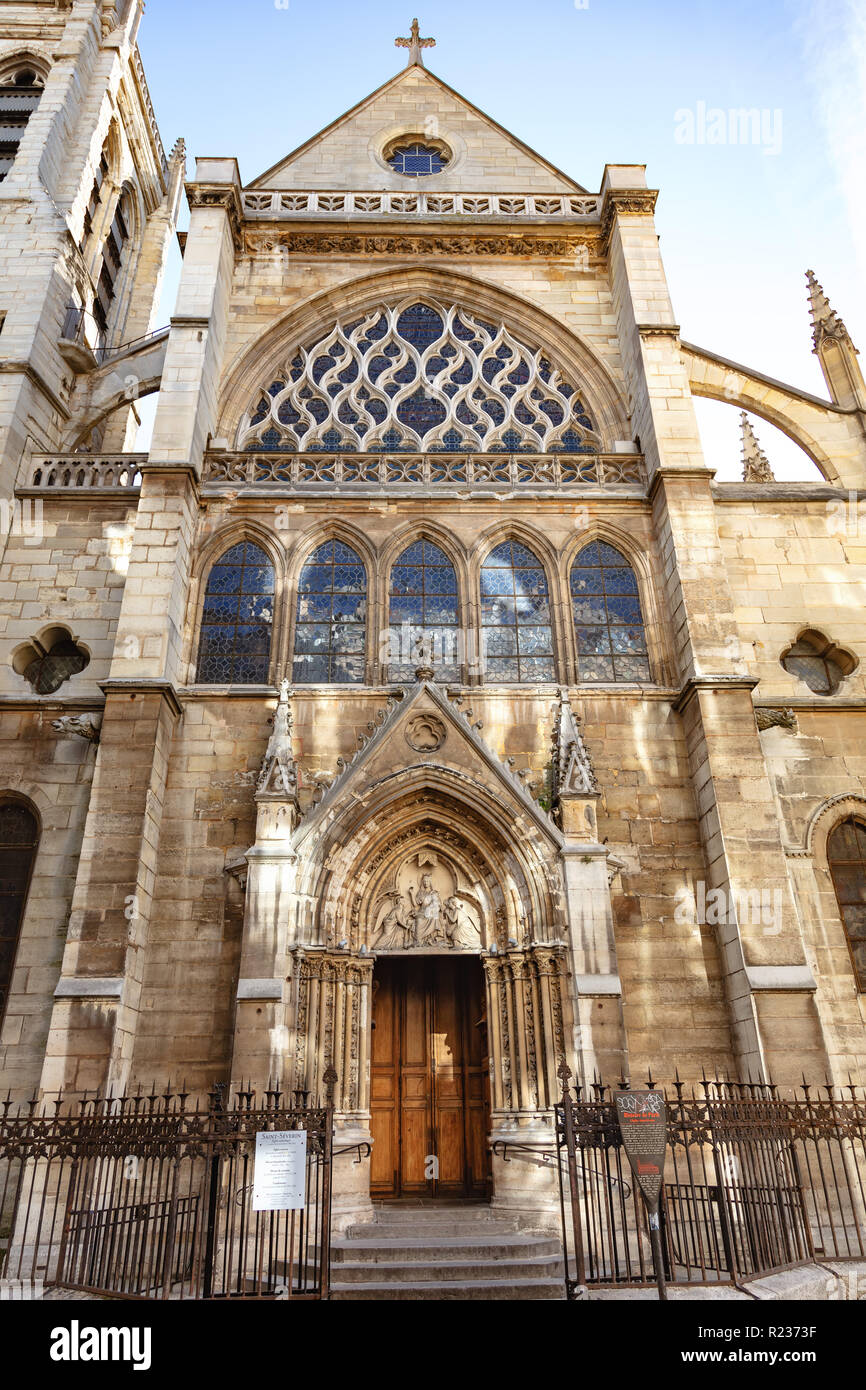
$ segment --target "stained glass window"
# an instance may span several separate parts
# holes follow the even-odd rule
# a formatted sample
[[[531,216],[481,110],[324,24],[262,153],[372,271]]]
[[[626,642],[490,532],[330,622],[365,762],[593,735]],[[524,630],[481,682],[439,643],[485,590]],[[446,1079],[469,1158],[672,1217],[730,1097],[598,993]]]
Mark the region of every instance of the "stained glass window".
[[[262,451],[351,452],[456,452],[597,453],[601,442],[578,388],[566,380],[543,353],[519,340],[504,325],[491,323],[459,307],[416,301],[393,307],[381,307],[360,318],[338,324],[307,347],[296,347],[279,371],[269,371],[240,426],[237,448]]]
[[[495,548],[486,559],[481,570],[482,658],[486,679],[490,681],[517,682],[552,681],[556,678],[548,585],[543,567],[533,552],[518,542],[506,541]]]
[[[331,540],[319,547],[311,556],[303,568],[299,582],[295,639],[294,677],[295,683],[363,683],[365,674],[366,616],[366,571],[362,560],[354,550],[339,541]]]
[[[396,149],[388,161],[394,171],[409,177],[427,176],[441,172],[448,163],[447,157],[441,149],[416,142]]]
[[[266,554],[257,546],[249,542],[241,542],[230,549],[215,563],[209,574],[202,617],[197,679],[199,683],[262,684],[268,679],[275,594],[274,569]]]
[[[788,649],[781,659],[783,668],[805,683],[813,692],[822,695],[831,695],[836,693],[845,677],[854,666],[846,660],[845,655],[818,633],[804,635]],[[842,662],[849,668],[844,670]]]
[[[4,1014],[10,986],[31,873],[38,843],[38,825],[34,814],[18,801],[0,802],[0,1022]]]
[[[86,668],[91,658],[69,637],[56,641],[48,651],[35,654],[22,673],[38,695],[52,694],[59,689],[66,681]]]
[[[856,818],[849,818],[838,825],[829,836],[827,854],[832,879],[851,954],[858,989],[866,992],[866,824]]]
[[[389,680],[410,681],[419,663],[414,650],[415,640],[423,633],[432,639],[432,665],[438,679],[459,679],[459,667],[457,645],[458,623],[458,597],[456,573],[453,566],[441,549],[428,541],[420,539],[408,547],[395,562],[391,572],[389,630],[390,645]]]
[[[571,572],[570,584],[577,649],[578,679],[582,682],[650,681],[645,631],[635,574],[623,555],[613,547],[602,542],[594,542],[583,549],[577,557]]]

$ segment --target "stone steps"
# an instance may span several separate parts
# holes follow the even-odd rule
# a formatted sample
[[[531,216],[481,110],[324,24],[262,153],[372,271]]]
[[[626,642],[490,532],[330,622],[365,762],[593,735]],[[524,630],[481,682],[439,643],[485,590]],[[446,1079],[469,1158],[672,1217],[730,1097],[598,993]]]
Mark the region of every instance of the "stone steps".
[[[481,1259],[513,1259],[537,1257],[560,1258],[560,1245],[554,1238],[523,1236],[507,1233],[486,1238],[476,1235],[434,1237],[426,1234],[415,1237],[400,1237],[336,1240],[331,1243],[332,1262],[337,1266],[344,1261],[377,1264],[392,1262],[431,1261],[454,1264]]]
[[[561,1244],[555,1237],[522,1231],[481,1204],[460,1206],[432,1205],[415,1207],[404,1205],[377,1209],[372,1223],[353,1226],[332,1242],[331,1297],[336,1300],[555,1300],[564,1298]]]
[[[464,1282],[488,1282],[494,1280],[557,1279],[561,1278],[561,1262],[558,1256],[519,1260],[485,1259],[480,1256],[457,1264],[449,1260],[400,1261],[392,1260],[376,1263],[342,1261],[335,1273],[340,1283],[373,1284],[448,1282],[457,1273]]]
[[[392,1284],[344,1285],[336,1287],[332,1284],[331,1298],[338,1301],[382,1300],[393,1299],[400,1301],[527,1301],[565,1299],[563,1284],[545,1279],[532,1280],[479,1282],[454,1280],[443,1282]]]

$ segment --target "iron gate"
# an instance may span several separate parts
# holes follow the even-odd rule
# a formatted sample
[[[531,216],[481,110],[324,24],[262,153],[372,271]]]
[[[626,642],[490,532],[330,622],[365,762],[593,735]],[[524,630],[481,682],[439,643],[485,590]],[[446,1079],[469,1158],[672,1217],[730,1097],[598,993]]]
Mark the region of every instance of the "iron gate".
[[[666,1091],[649,1077],[646,1086],[665,1091],[668,1117],[668,1145],[661,1211],[663,1257],[667,1282],[735,1282],[812,1260],[862,1258],[866,1253],[866,1100],[856,1087],[804,1086],[785,1099],[772,1084],[713,1081],[689,1090],[679,1081]],[[623,1150],[612,1089],[598,1082],[585,1092],[562,1068],[563,1096],[555,1108],[567,1291],[570,1298],[585,1284],[652,1284],[654,1279],[646,1215]]]
[[[14,1113],[8,1100],[0,1109],[0,1278],[21,1285],[57,1286],[107,1296],[153,1299],[259,1298],[312,1300],[328,1297],[334,1073],[330,1071],[327,1103],[310,1106],[307,1093],[261,1092],[217,1088],[201,1103],[182,1092],[50,1102],[40,1108],[35,1101]],[[270,1130],[306,1131],[306,1205],[297,1211],[253,1211],[252,1190],[256,1134]]]

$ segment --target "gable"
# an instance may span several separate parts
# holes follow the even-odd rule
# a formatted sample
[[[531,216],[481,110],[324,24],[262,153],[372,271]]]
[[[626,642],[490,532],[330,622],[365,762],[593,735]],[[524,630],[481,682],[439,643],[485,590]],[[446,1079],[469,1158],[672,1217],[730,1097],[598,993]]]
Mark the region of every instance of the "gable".
[[[340,809],[397,774],[428,767],[449,771],[485,789],[502,810],[503,818],[530,825],[553,844],[561,844],[561,834],[518,777],[502,764],[478,733],[465,713],[461,713],[433,682],[424,681],[413,685],[400,701],[391,700],[372,733],[313,809],[304,818],[296,834],[296,847],[329,824]]]
[[[587,191],[420,65],[413,64],[249,185],[250,189],[351,190],[450,192],[488,191],[563,194]],[[382,157],[383,147],[402,134],[424,137],[425,133],[446,143],[454,156],[443,173],[417,179],[404,177],[390,170]]]

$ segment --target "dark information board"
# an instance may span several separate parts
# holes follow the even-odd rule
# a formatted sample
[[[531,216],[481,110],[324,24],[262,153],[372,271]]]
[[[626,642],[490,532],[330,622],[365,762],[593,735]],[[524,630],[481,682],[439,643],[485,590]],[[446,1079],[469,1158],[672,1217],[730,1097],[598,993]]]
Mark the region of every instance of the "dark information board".
[[[615,1094],[615,1100],[623,1144],[633,1174],[650,1213],[658,1212],[662,1186],[667,1136],[666,1109],[663,1095],[656,1091],[627,1091]]]

